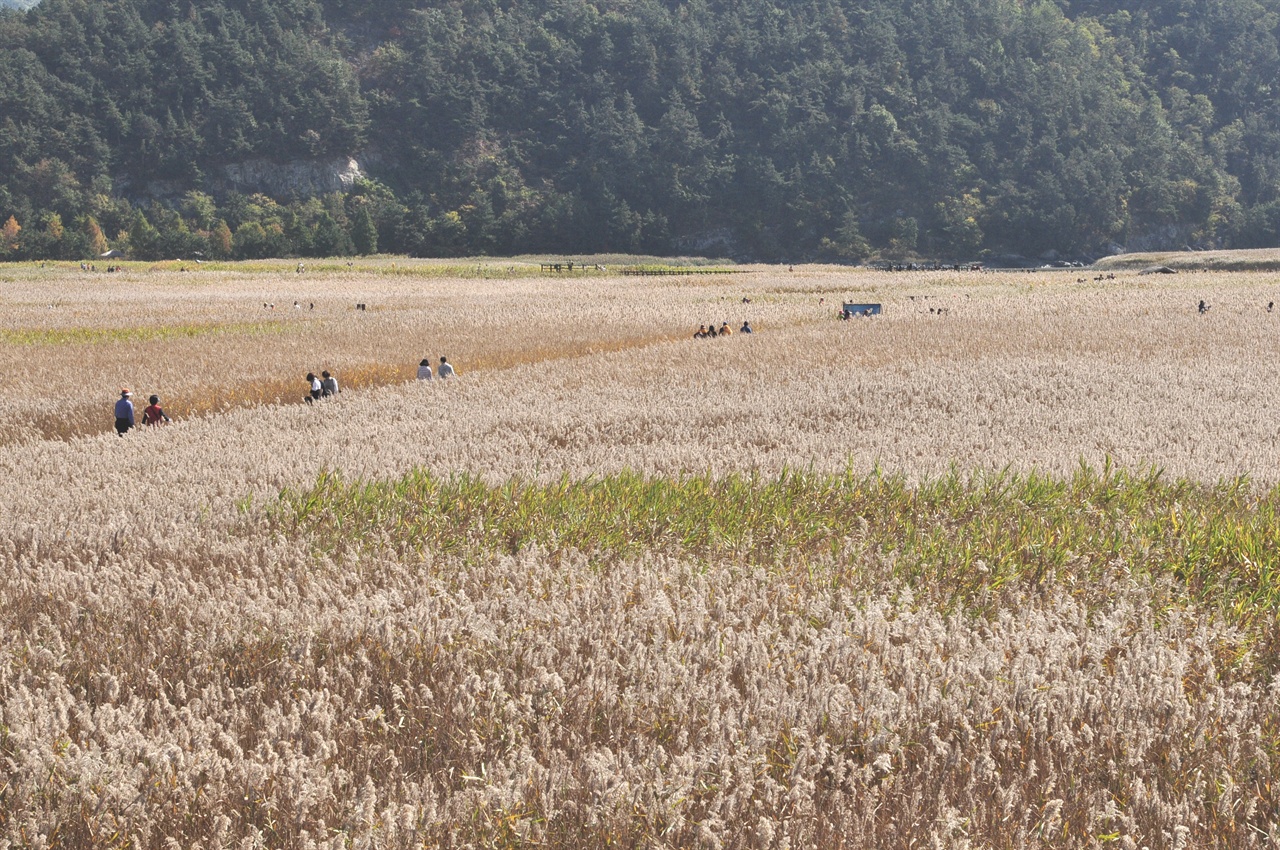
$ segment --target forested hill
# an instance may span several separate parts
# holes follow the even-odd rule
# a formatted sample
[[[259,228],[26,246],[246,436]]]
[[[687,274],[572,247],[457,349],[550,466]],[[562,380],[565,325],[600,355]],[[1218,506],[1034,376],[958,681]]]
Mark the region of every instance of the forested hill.
[[[110,245],[138,256],[316,254],[382,250],[426,255],[612,251],[695,252],[769,260],[1084,255],[1136,248],[1265,246],[1280,242],[1280,54],[1277,50],[1278,0],[598,0],[45,0],[30,11],[0,11],[0,255],[81,257]]]

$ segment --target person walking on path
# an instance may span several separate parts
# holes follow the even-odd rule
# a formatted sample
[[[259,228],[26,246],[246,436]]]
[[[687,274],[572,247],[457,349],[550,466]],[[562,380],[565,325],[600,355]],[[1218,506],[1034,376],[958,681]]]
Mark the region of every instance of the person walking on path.
[[[121,394],[115,405],[114,411],[115,415],[115,426],[118,434],[122,436],[135,425],[135,415],[134,408],[131,398],[132,392],[126,387],[121,389]]]
[[[438,368],[438,374],[441,379],[447,379],[456,375],[454,368],[447,362],[447,358],[445,356],[441,356]]]
[[[433,374],[429,359],[424,357],[421,361],[418,367],[417,374],[417,380],[422,380],[429,381],[433,379]]]
[[[171,420],[164,412],[159,403],[159,397],[153,394],[148,399],[149,405],[144,409],[143,416],[143,422],[145,425],[152,426],[163,424],[168,424]]]
[[[336,396],[339,392],[338,381],[327,371],[322,371],[321,392],[322,397]]]

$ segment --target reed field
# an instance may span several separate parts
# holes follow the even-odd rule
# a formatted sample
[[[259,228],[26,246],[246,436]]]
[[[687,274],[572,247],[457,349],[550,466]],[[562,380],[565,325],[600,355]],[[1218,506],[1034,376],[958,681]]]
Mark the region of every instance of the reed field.
[[[327,263],[131,264],[111,275],[61,263],[0,268],[0,848],[816,847],[1272,847],[1280,837],[1280,629],[1280,471],[1276,433],[1280,407],[1280,272],[1142,274],[1119,267],[1110,281],[1086,271],[891,273],[833,267],[724,267],[724,275],[621,277],[613,257],[602,272],[542,275],[535,260],[423,261],[375,258]],[[110,408],[124,385],[140,404],[156,392],[175,422],[116,436]],[[304,405],[305,373],[329,369],[342,383],[340,396]],[[446,355],[459,372],[451,381],[414,381],[418,360]],[[698,324],[747,321],[756,333],[694,341]],[[882,316],[837,321],[843,301],[883,303]]]

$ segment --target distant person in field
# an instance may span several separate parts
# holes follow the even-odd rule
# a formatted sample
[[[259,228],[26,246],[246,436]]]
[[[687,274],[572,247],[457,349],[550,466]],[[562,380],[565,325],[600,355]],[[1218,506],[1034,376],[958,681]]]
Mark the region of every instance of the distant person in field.
[[[420,361],[417,372],[417,380],[429,381],[433,379],[433,374],[429,359],[425,358]]]
[[[749,334],[753,333],[753,330],[749,324],[749,321],[744,320],[744,321],[738,333]]]
[[[729,326],[727,322],[723,322],[721,326],[718,333],[722,337],[732,335],[732,331]]]
[[[309,405],[322,397],[322,387],[320,379],[314,373],[308,372],[306,377],[309,387],[309,394],[305,399]]]
[[[1207,313],[1210,308],[1203,299],[1199,301],[1198,311],[1201,314]]]
[[[159,397],[153,394],[148,399],[149,405],[144,409],[143,416],[143,424],[150,426],[154,426],[164,424],[168,424],[171,420],[163,410],[159,403]]]
[[[437,372],[441,379],[447,379],[456,375],[455,371],[452,365],[447,362],[447,358],[441,355]]]
[[[134,406],[131,399],[132,392],[126,387],[121,389],[121,394],[114,407],[115,421],[115,427],[119,435],[122,436],[135,425],[135,417]]]
[[[702,339],[707,337],[708,333],[706,325],[700,325],[699,329],[695,332],[694,337],[696,339]]]
[[[326,371],[322,371],[321,390],[322,397],[336,396],[340,392],[336,378],[330,372]]]

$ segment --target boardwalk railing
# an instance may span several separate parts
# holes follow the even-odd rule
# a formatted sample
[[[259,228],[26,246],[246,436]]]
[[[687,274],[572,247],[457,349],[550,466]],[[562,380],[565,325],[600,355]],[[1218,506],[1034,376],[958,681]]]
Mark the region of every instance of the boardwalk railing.
[[[744,273],[748,270],[711,268],[707,269],[699,268],[635,268],[631,269],[622,269],[621,274],[625,276],[677,276],[700,275],[723,275]]]
[[[577,263],[573,261],[568,261],[557,263],[540,263],[540,270],[543,272],[555,272],[559,273],[570,272],[606,271],[606,267],[598,264],[587,264]]]
[[[654,267],[632,267],[620,269],[619,274],[626,276],[670,276],[739,274],[749,271],[742,269],[676,267],[652,266]],[[608,271],[605,265],[565,261],[540,263],[540,270],[544,273],[563,273],[604,272]]]

